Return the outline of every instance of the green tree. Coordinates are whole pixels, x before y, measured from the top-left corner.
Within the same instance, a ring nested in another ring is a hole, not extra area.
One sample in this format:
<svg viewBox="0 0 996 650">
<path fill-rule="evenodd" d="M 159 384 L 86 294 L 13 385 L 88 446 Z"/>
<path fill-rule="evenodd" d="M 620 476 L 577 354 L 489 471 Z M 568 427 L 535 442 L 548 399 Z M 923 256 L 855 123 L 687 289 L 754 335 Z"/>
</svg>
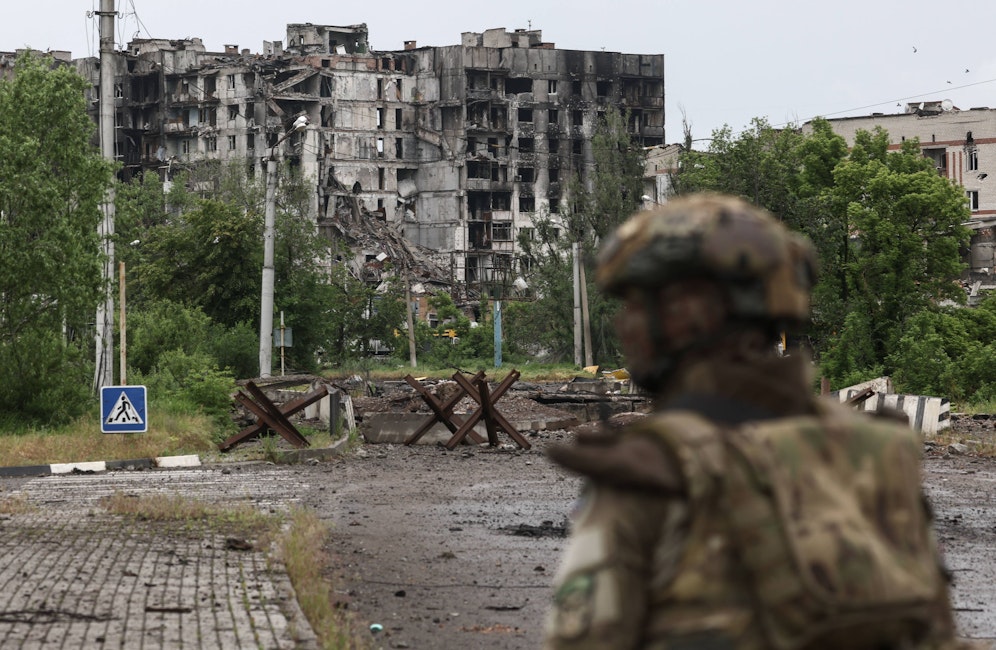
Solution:
<svg viewBox="0 0 996 650">
<path fill-rule="evenodd" d="M 938 175 L 930 162 L 922 156 L 917 141 L 905 141 L 898 151 L 888 151 L 888 134 L 881 128 L 872 133 L 859 132 L 849 157 L 834 170 L 834 185 L 829 194 L 835 215 L 844 221 L 848 235 L 840 260 L 844 281 L 838 297 L 848 312 L 860 312 L 866 316 L 870 325 L 869 337 L 878 361 L 885 361 L 892 352 L 899 334 L 912 316 L 944 300 L 964 301 L 964 293 L 957 281 L 963 266 L 959 250 L 968 243 L 969 233 L 961 224 L 971 217 L 962 190 L 951 181 Z M 845 323 L 829 323 L 830 327 L 843 327 Z"/>
<path fill-rule="evenodd" d="M 152 229 L 142 247 L 145 252 L 145 261 L 134 273 L 146 290 L 158 298 L 198 307 L 213 320 L 230 326 L 242 322 L 258 322 L 262 256 L 260 231 L 261 223 L 257 215 L 247 213 L 232 205 L 209 199 L 200 200 L 195 207 Z"/>
<path fill-rule="evenodd" d="M 90 143 L 95 128 L 88 116 L 84 93 L 87 83 L 70 68 L 53 64 L 52 59 L 27 51 L 18 57 L 11 80 L 0 80 L 0 255 L 4 261 L 0 266 L 0 411 L 12 416 L 57 423 L 85 410 L 92 365 L 92 319 L 102 294 L 101 259 L 97 229 L 101 219 L 99 206 L 114 171 Z"/>
</svg>

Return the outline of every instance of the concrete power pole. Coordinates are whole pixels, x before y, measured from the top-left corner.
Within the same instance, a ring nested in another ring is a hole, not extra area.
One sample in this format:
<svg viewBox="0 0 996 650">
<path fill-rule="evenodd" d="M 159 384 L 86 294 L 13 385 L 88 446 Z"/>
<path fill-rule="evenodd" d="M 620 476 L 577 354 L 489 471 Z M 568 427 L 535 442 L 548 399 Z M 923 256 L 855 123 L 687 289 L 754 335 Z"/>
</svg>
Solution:
<svg viewBox="0 0 996 650">
<path fill-rule="evenodd" d="M 114 297 L 111 289 L 115 274 L 113 241 L 115 212 L 115 179 L 111 178 L 102 205 L 103 219 L 98 229 L 103 257 L 103 285 L 105 295 L 97 309 L 95 327 L 96 358 L 94 382 L 95 390 L 114 384 L 113 375 L 113 362 L 114 344 L 113 339 Z M 105 160 L 115 162 L 115 102 L 114 21 L 115 15 L 114 0 L 101 0 L 99 13 L 100 65 L 99 105 L 99 131 L 101 152 Z"/>
<path fill-rule="evenodd" d="M 573 268 L 572 266 L 574 309 L 574 361 L 576 366 L 582 367 L 582 316 L 581 297 L 580 274 L 580 244 L 576 242 L 572 244 Z"/>
</svg>

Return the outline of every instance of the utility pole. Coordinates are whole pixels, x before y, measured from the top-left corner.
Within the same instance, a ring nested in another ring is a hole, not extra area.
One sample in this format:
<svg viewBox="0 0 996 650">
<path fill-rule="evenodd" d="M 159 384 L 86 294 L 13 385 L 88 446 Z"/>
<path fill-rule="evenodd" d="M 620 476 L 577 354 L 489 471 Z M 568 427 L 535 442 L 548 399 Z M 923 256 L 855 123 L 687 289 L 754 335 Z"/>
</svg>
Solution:
<svg viewBox="0 0 996 650">
<path fill-rule="evenodd" d="M 582 259 L 578 264 L 579 272 L 579 280 L 582 324 L 584 344 L 584 351 L 585 367 L 591 367 L 594 363 L 591 336 L 591 328 L 587 284 L 585 267 Z"/>
<path fill-rule="evenodd" d="M 95 338 L 96 356 L 94 386 L 96 391 L 105 386 L 113 386 L 113 324 L 114 298 L 111 289 L 114 278 L 114 247 L 113 242 L 115 211 L 115 177 L 106 189 L 102 206 L 103 218 L 98 230 L 103 260 L 103 282 L 104 296 L 98 305 L 95 323 Z M 99 134 L 101 151 L 105 160 L 115 162 L 115 128 L 114 21 L 115 15 L 114 0 L 101 0 L 99 15 L 100 82 L 99 87 Z"/>
<path fill-rule="evenodd" d="M 413 315 L 413 307 L 411 289 L 411 275 L 409 262 L 406 260 L 404 264 L 406 303 L 406 323 L 408 331 L 409 355 L 410 367 L 417 368 L 416 346 L 415 325 Z"/>
<path fill-rule="evenodd" d="M 575 363 L 578 367 L 582 367 L 582 317 L 581 298 L 580 275 L 580 245 L 577 241 L 572 244 L 573 270 L 574 325 L 574 359 Z"/>
<path fill-rule="evenodd" d="M 271 147 L 267 159 L 264 222 L 264 260 L 262 272 L 261 305 L 259 343 L 259 377 L 264 378 L 271 377 L 272 368 L 273 318 L 274 292 L 274 253 L 277 171 L 276 148 L 295 132 L 302 131 L 308 126 L 308 118 L 302 114 L 295 121 L 290 130 Z"/>
</svg>

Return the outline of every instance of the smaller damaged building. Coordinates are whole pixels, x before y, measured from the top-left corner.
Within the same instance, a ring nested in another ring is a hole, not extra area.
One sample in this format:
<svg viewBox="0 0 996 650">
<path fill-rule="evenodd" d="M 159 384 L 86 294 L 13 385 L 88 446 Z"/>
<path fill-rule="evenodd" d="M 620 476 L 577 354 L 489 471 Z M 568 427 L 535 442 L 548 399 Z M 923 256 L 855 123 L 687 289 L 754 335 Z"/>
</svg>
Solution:
<svg viewBox="0 0 996 650">
<path fill-rule="evenodd" d="M 843 137 L 849 146 L 853 146 L 856 133 L 860 130 L 871 131 L 880 126 L 888 132 L 892 148 L 897 148 L 907 140 L 917 138 L 924 156 L 932 160 L 938 174 L 964 187 L 966 201 L 971 211 L 971 219 L 965 224 L 972 232 L 970 247 L 964 256 L 967 267 L 963 277 L 972 297 L 982 289 L 996 289 L 996 184 L 996 114 L 996 110 L 984 106 L 962 110 L 948 100 L 907 103 L 903 112 L 894 114 L 874 113 L 867 116 L 829 119 L 834 132 Z"/>
</svg>

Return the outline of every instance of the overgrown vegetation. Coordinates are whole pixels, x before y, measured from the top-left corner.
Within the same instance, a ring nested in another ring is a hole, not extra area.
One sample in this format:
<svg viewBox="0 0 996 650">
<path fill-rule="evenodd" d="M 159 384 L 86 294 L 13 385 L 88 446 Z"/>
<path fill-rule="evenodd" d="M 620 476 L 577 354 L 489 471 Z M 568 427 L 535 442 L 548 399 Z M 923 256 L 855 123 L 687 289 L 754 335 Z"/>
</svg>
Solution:
<svg viewBox="0 0 996 650">
<path fill-rule="evenodd" d="M 221 534 L 244 536 L 255 540 L 255 547 L 266 549 L 275 538 L 280 528 L 281 519 L 275 515 L 262 513 L 249 503 L 216 504 L 174 494 L 131 495 L 120 492 L 101 498 L 100 505 L 111 514 L 121 515 L 142 521 L 166 522 L 179 525 L 170 528 L 174 531 L 202 532 L 206 529 Z"/>
<path fill-rule="evenodd" d="M 93 334 L 92 325 L 100 292 L 101 267 L 97 231 L 101 216 L 99 205 L 113 171 L 88 141 L 95 128 L 87 114 L 83 79 L 67 67 L 51 67 L 47 60 L 26 51 L 17 58 L 15 78 L 0 81 L 0 258 L 0 411 L 5 419 L 65 422 L 84 413 L 88 404 L 88 389 L 92 378 Z"/>
<path fill-rule="evenodd" d="M 715 131 L 708 152 L 686 151 L 675 183 L 678 192 L 715 191 L 736 194 L 770 210 L 792 228 L 809 236 L 819 251 L 823 271 L 813 299 L 814 324 L 806 334 L 822 373 L 837 388 L 882 375 L 891 375 L 901 392 L 926 392 L 969 401 L 990 398 L 994 387 L 992 374 L 974 362 L 986 363 L 989 341 L 980 328 L 968 326 L 985 315 L 941 306 L 964 304 L 966 295 L 958 279 L 963 268 L 960 251 L 968 246 L 969 231 L 961 225 L 971 217 L 962 188 L 936 172 L 932 162 L 921 154 L 918 142 L 909 139 L 892 150 L 885 130 L 859 131 L 850 150 L 826 120 L 814 120 L 809 135 L 796 128 L 774 129 L 763 120 L 755 120 L 749 129 L 735 138 L 728 127 Z"/>
<path fill-rule="evenodd" d="M 346 609 L 338 606 L 339 599 L 335 597 L 331 563 L 324 549 L 329 533 L 326 525 L 312 512 L 300 509 L 291 513 L 289 525 L 279 539 L 278 549 L 296 593 L 298 602 L 316 634 L 323 650 L 359 650 L 370 647 L 368 634 Z"/>
</svg>

